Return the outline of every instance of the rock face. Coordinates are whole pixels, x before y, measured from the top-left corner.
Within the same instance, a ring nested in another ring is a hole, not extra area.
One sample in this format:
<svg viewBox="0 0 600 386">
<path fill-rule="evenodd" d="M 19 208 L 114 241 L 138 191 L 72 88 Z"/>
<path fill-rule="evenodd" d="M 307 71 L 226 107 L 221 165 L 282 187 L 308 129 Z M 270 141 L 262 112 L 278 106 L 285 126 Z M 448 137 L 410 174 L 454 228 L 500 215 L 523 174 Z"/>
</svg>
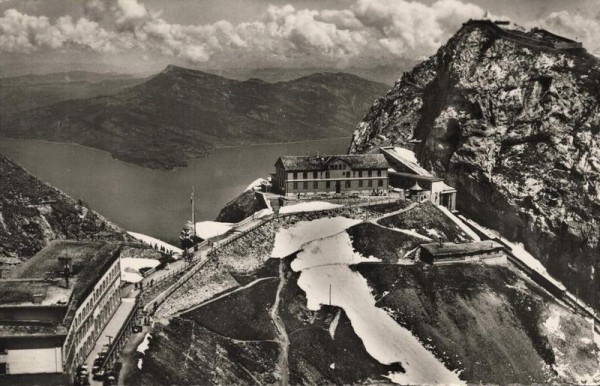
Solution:
<svg viewBox="0 0 600 386">
<path fill-rule="evenodd" d="M 0 156 L 0 266 L 6 265 L 17 264 L 22 260 L 32 256 L 53 240 L 58 239 L 128 240 L 129 238 L 124 231 L 95 212 L 87 208 L 83 202 L 78 202 L 56 189 L 32 176 L 19 166 L 4 156 Z"/>
<path fill-rule="evenodd" d="M 459 188 L 458 207 L 467 215 L 499 231 L 508 238 L 523 242 L 528 250 L 545 264 L 551 274 L 564 282 L 568 288 L 600 310 L 600 301 L 594 295 L 600 287 L 597 271 L 600 258 L 599 239 L 600 201 L 600 62 L 581 48 L 558 36 L 536 29 L 526 32 L 504 29 L 490 22 L 475 21 L 467 23 L 434 55 L 404 75 L 388 93 L 374 104 L 355 132 L 349 152 L 373 152 L 378 146 L 411 142 L 421 164 Z"/>
</svg>

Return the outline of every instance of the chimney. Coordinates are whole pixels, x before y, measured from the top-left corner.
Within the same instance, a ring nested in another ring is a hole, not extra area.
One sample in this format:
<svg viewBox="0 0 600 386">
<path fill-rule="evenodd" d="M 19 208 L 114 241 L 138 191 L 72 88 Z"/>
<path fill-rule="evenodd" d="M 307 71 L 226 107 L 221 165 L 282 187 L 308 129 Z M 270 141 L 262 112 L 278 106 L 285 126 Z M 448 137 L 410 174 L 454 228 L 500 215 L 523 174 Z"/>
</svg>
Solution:
<svg viewBox="0 0 600 386">
<path fill-rule="evenodd" d="M 69 277 L 71 276 L 72 270 L 72 258 L 70 257 L 58 257 L 59 263 L 59 268 L 62 272 L 63 275 L 65 279 L 65 284 L 67 289 L 69 289 Z"/>
<path fill-rule="evenodd" d="M 39 293 L 35 293 L 33 296 L 33 303 L 36 304 L 41 304 L 45 296 L 44 294 Z"/>
</svg>

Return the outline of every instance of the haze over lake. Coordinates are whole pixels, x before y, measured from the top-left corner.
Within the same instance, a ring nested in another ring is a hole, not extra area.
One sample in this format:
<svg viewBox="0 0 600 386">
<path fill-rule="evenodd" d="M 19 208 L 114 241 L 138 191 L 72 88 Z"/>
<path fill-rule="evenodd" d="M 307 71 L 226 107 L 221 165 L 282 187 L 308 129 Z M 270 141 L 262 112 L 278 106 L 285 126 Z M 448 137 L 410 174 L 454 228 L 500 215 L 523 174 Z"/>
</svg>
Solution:
<svg viewBox="0 0 600 386">
<path fill-rule="evenodd" d="M 0 153 L 7 155 L 37 177 L 64 191 L 75 199 L 83 199 L 93 209 L 128 230 L 142 233 L 168 241 L 175 242 L 184 222 L 190 219 L 190 190 L 195 186 L 197 220 L 214 220 L 221 208 L 245 189 L 251 182 L 260 177 L 266 178 L 273 169 L 278 155 L 304 155 L 317 152 L 324 154 L 345 153 L 350 139 L 343 138 L 282 144 L 258 145 L 214 150 L 209 156 L 191 161 L 188 167 L 168 171 L 149 169 L 113 159 L 108 153 L 76 145 L 45 142 L 32 140 L 20 140 L 1 138 L 0 143 Z"/>
</svg>

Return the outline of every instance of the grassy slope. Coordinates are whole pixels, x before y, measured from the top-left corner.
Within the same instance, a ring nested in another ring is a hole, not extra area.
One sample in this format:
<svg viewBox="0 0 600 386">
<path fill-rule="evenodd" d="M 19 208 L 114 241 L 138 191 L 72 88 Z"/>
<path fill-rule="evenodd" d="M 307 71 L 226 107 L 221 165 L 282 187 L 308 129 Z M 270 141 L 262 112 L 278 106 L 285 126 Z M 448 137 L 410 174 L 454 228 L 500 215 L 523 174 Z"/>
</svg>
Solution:
<svg viewBox="0 0 600 386">
<path fill-rule="evenodd" d="M 474 264 L 423 268 L 419 266 L 379 267 L 373 265 L 358 267 L 359 272 L 366 277 L 379 300 L 377 305 L 389 310 L 397 321 L 409 329 L 423 342 L 431 345 L 433 351 L 451 369 L 464 369 L 461 378 L 469 382 L 516 383 L 548 382 L 553 375 L 546 365 L 553 364 L 555 360 L 551 345 L 539 326 L 543 319 L 545 302 L 551 301 L 550 297 L 538 287 L 522 279 L 506 267 Z"/>
<path fill-rule="evenodd" d="M 426 231 L 433 229 L 441 236 L 443 241 L 447 241 L 464 240 L 468 238 L 460 228 L 455 223 L 450 220 L 438 209 L 429 201 L 423 203 L 416 208 L 412 210 L 382 219 L 378 223 L 388 227 L 404 229 L 413 229 L 420 234 L 431 238 L 433 236 Z"/>
<path fill-rule="evenodd" d="M 218 334 L 241 340 L 269 340 L 274 339 L 275 335 L 274 327 L 268 313 L 274 302 L 278 281 L 273 279 L 267 279 L 245 289 L 232 294 L 220 300 L 206 305 L 198 309 L 182 314 L 181 318 L 192 321 Z"/>
<path fill-rule="evenodd" d="M 210 331 L 190 321 L 181 319 L 175 319 L 167 326 L 159 326 L 155 332 L 146 356 L 144 360 L 141 384 L 146 385 L 190 385 L 223 384 L 250 385 L 271 383 L 275 380 L 271 375 L 274 370 L 278 353 L 278 347 L 276 343 L 270 342 L 244 342 L 234 341 Z"/>
<path fill-rule="evenodd" d="M 363 223 L 347 229 L 347 233 L 351 236 L 353 248 L 364 256 L 374 256 L 381 259 L 385 262 L 394 263 L 424 242 L 422 240 L 412 236 L 400 233 L 390 229 L 383 228 L 371 223 Z"/>
</svg>

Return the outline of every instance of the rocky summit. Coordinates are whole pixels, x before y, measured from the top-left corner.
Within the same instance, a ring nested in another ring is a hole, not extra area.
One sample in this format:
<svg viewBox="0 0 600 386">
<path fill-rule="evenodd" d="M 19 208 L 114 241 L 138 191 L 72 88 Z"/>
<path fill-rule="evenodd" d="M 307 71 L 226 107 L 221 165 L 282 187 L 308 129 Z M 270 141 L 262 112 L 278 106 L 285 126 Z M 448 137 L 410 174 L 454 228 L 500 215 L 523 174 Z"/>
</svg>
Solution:
<svg viewBox="0 0 600 386">
<path fill-rule="evenodd" d="M 468 22 L 435 54 L 404 75 L 387 94 L 373 105 L 354 133 L 349 152 L 375 151 L 379 146 L 412 144 L 420 164 L 459 188 L 459 210 L 512 239 L 520 242 L 546 266 L 550 273 L 585 300 L 600 310 L 600 299 L 594 299 L 600 283 L 595 273 L 599 261 L 600 179 L 600 62 L 577 43 L 540 29 L 526 31 L 505 24 L 483 20 Z"/>
</svg>

